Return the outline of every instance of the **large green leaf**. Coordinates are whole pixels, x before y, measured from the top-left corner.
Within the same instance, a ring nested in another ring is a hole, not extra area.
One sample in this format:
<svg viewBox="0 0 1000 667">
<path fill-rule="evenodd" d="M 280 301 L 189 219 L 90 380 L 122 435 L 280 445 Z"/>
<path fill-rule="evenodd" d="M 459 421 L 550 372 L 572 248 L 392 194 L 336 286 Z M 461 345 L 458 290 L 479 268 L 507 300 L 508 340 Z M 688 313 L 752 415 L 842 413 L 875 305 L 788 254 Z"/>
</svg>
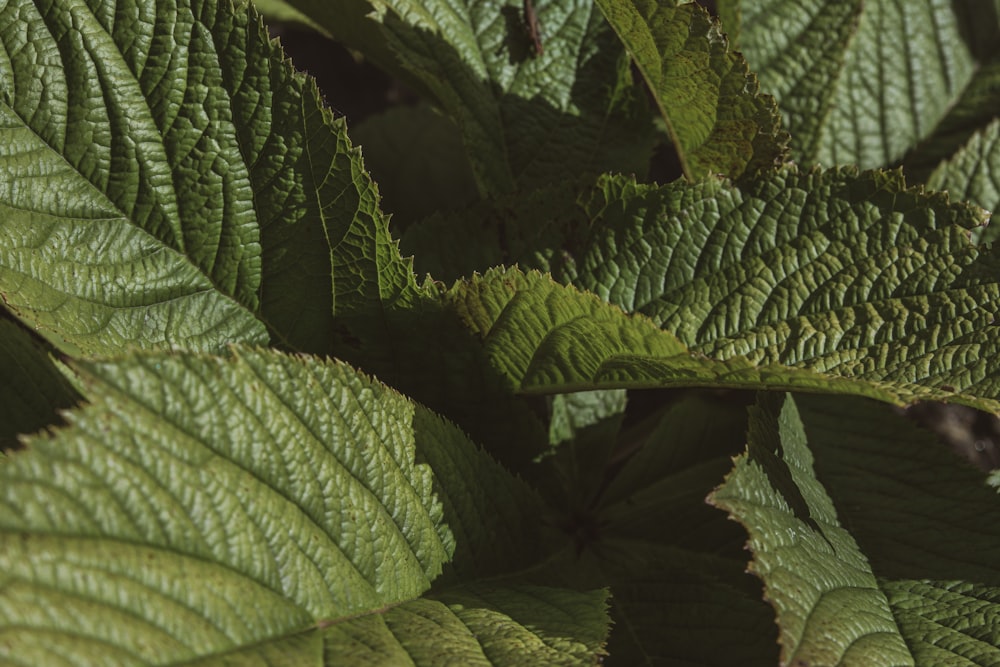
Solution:
<svg viewBox="0 0 1000 667">
<path fill-rule="evenodd" d="M 784 0 L 743 4 L 737 0 L 718 3 L 723 26 L 732 39 L 738 31 L 738 46 L 746 54 L 766 91 L 777 98 L 787 127 L 791 135 L 791 146 L 796 155 L 803 157 L 815 156 L 821 140 L 821 130 L 831 111 L 849 42 L 855 33 L 863 0 L 794 2 Z"/>
<path fill-rule="evenodd" d="M 940 395 L 995 408 L 995 357 L 990 329 L 996 313 L 996 259 L 991 250 L 978 249 L 969 242 L 970 229 L 982 221 L 982 212 L 966 205 L 949 203 L 946 197 L 906 189 L 896 174 L 785 171 L 740 190 L 720 182 L 650 188 L 610 179 L 589 204 L 597 223 L 584 239 L 573 267 L 573 282 L 622 307 L 650 316 L 629 319 L 618 309 L 537 276 L 495 271 L 459 284 L 444 298 L 474 332 L 481 336 L 490 362 L 522 391 L 564 391 L 616 386 L 710 385 L 796 387 L 813 390 L 844 391 L 903 401 Z"/>
<path fill-rule="evenodd" d="M 750 535 L 749 546 L 754 556 L 752 570 L 764 580 L 767 597 L 777 612 L 783 664 L 825 664 L 913 665 L 907 646 L 893 618 L 888 601 L 863 554 L 848 531 L 839 524 L 835 507 L 814 474 L 810 452 L 794 402 L 779 395 L 763 397 L 759 406 L 751 411 L 748 453 L 737 460 L 736 467 L 712 497 L 712 502 L 742 523 Z"/>
<path fill-rule="evenodd" d="M 68 415 L 70 425 L 49 437 L 36 437 L 0 467 L 0 573 L 0 654 L 44 665 L 59 655 L 81 664 L 107 663 L 166 664 L 230 652 L 267 652 L 272 641 L 286 646 L 298 632 L 320 631 L 327 661 L 340 662 L 353 650 L 343 642 L 357 630 L 380 633 L 399 655 L 409 655 L 419 664 L 432 664 L 423 617 L 453 618 L 447 631 L 434 634 L 437 648 L 459 651 L 482 650 L 469 636 L 479 622 L 501 634 L 487 664 L 521 664 L 546 646 L 571 663 L 596 654 L 605 635 L 604 594 L 445 587 L 431 600 L 417 602 L 454 551 L 464 580 L 516 563 L 518 550 L 531 551 L 532 495 L 479 452 L 457 429 L 399 395 L 340 364 L 239 348 L 232 359 L 186 354 L 133 356 L 120 361 L 78 362 L 91 405 Z M 532 640 L 521 647 L 502 643 L 507 631 Z M 565 605 L 566 617 L 544 620 L 552 605 Z M 302 659 L 317 648 L 316 642 L 295 643 Z M 465 546 L 456 550 L 448 520 Z"/>
<path fill-rule="evenodd" d="M 266 342 L 271 334 L 279 343 L 305 350 L 324 350 L 329 343 L 333 309 L 349 310 L 359 294 L 393 298 L 405 289 L 408 273 L 383 260 L 391 247 L 374 188 L 343 128 L 322 106 L 314 84 L 293 71 L 250 10 L 204 0 L 182 1 L 176 7 L 148 2 L 120 14 L 103 3 L 14 1 L 0 9 L 0 39 L 8 56 L 0 66 L 0 133 L 1 204 L 5 221 L 0 231 L 0 292 L 10 308 L 68 352 L 109 352 L 128 346 L 173 346 L 217 350 L 230 341 Z"/>
<path fill-rule="evenodd" d="M 749 453 L 715 496 L 715 502 L 727 508 L 749 529 L 756 571 L 763 577 L 783 631 L 786 656 L 835 656 L 862 650 L 864 664 L 994 664 L 1000 657 L 1000 640 L 995 621 L 1000 609 L 1000 569 L 997 565 L 999 507 L 996 494 L 983 483 L 983 475 L 911 423 L 868 401 L 800 396 L 784 402 L 768 399 L 755 414 L 756 436 L 751 438 Z M 875 645 L 904 641 L 906 652 L 891 662 Z"/>
<path fill-rule="evenodd" d="M 997 42 L 1000 36 L 997 3 L 988 1 L 926 2 L 811 0 L 804 2 L 781 0 L 748 3 L 731 1 L 720 4 L 725 28 L 739 33 L 739 45 L 766 90 L 777 97 L 795 141 L 796 157 L 804 163 L 855 164 L 868 168 L 891 165 L 913 150 L 907 161 L 934 162 L 950 154 L 975 130 L 996 115 Z"/>
<path fill-rule="evenodd" d="M 749 72 L 746 62 L 740 54 L 730 51 L 727 39 L 705 9 L 695 3 L 679 4 L 654 0 L 596 0 L 627 48 L 651 89 L 687 177 L 693 179 L 713 174 L 735 177 L 772 167 L 783 159 L 788 136 L 781 128 L 780 115 L 772 98 L 758 94 L 756 77 Z"/>
<path fill-rule="evenodd" d="M 722 180 L 654 186 L 610 176 L 589 187 L 569 186 L 539 190 L 514 212 L 515 217 L 539 201 L 539 215 L 496 231 L 454 236 L 474 240 L 481 253 L 459 253 L 445 241 L 440 255 L 421 263 L 455 274 L 504 259 L 545 270 L 575 288 L 562 287 L 542 276 L 498 269 L 457 281 L 452 289 L 433 294 L 392 315 L 394 336 L 370 327 L 356 331 L 356 348 L 341 353 L 456 420 L 502 457 L 526 440 L 490 436 L 511 425 L 498 405 L 505 392 L 548 393 L 628 387 L 721 386 L 748 388 L 794 388 L 818 392 L 853 393 L 900 403 L 935 397 L 996 410 L 998 394 L 994 326 L 1000 290 L 996 251 L 969 240 L 987 216 L 981 209 L 906 186 L 899 172 L 806 171 L 788 168 L 735 185 Z M 468 212 L 435 218 L 408 230 L 408 247 L 431 253 L 434 238 L 447 239 L 490 204 L 479 204 Z M 478 387 L 435 370 L 458 365 L 477 369 Z M 533 456 L 543 450 L 538 438 L 523 454 Z M 499 199 L 492 208 L 500 216 L 507 200 Z M 602 304 L 580 288 L 611 304 Z"/>
</svg>

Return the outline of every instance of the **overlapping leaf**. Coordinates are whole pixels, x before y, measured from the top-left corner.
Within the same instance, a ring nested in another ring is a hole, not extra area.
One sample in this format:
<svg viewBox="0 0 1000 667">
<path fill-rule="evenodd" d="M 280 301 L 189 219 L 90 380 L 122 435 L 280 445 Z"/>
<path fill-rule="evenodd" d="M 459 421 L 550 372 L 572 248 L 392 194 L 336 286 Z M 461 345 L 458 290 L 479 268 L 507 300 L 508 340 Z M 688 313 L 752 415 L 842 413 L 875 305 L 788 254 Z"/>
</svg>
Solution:
<svg viewBox="0 0 1000 667">
<path fill-rule="evenodd" d="M 756 77 L 751 74 L 743 57 L 729 49 L 728 41 L 703 7 L 695 3 L 680 4 L 650 0 L 598 0 L 598 4 L 624 43 L 653 92 L 686 175 L 690 180 L 717 173 L 734 178 L 772 167 L 783 159 L 788 136 L 781 128 L 779 113 L 772 97 L 758 94 Z"/>
<path fill-rule="evenodd" d="M 726 510 L 747 529 L 754 558 L 751 569 L 764 580 L 767 597 L 777 612 L 783 664 L 848 664 L 860 660 L 873 665 L 899 665 L 914 664 L 893 617 L 889 603 L 864 555 L 847 530 L 840 526 L 834 506 L 814 474 L 811 455 L 793 401 L 769 395 L 751 414 L 748 453 L 737 460 L 735 469 L 712 497 L 712 503 Z"/>
<path fill-rule="evenodd" d="M 456 548 L 450 522 L 461 539 L 458 575 L 466 579 L 517 564 L 516 551 L 531 553 L 532 494 L 482 455 L 456 428 L 342 364 L 241 349 L 231 359 L 184 354 L 138 356 L 115 362 L 80 363 L 92 405 L 70 415 L 70 426 L 49 438 L 37 438 L 2 466 L 0 574 L 0 654 L 45 664 L 56 656 L 70 656 L 81 665 L 94 659 L 159 665 L 225 652 L 264 652 L 269 642 L 288 642 L 293 634 L 320 630 L 327 661 L 342 659 L 352 649 L 343 642 L 360 630 L 380 634 L 393 650 L 431 665 L 429 650 L 486 650 L 468 634 L 478 623 L 500 634 L 486 664 L 522 664 L 539 650 L 574 660 L 595 655 L 604 639 L 604 594 L 486 589 L 477 594 L 453 586 L 440 591 L 438 601 L 417 602 Z M 427 617 L 452 617 L 450 630 L 436 633 L 433 647 L 421 625 Z M 541 622 L 547 605 L 564 605 L 565 617 Z M 503 633 L 519 633 L 521 638 L 505 643 Z M 307 653 L 317 646 L 304 640 L 298 647 Z"/>
<path fill-rule="evenodd" d="M 996 113 L 997 39 L 1000 34 L 997 6 L 995 2 L 909 3 L 884 0 L 863 3 L 822 0 L 803 2 L 772 0 L 768 2 L 724 2 L 721 7 L 725 28 L 739 34 L 739 44 L 765 90 L 776 95 L 793 134 L 798 159 L 804 163 L 855 164 L 868 168 L 887 166 L 913 151 L 910 160 L 931 164 L 952 153 L 976 128 L 984 126 Z"/>
<path fill-rule="evenodd" d="M 652 129 L 644 98 L 633 87 L 626 57 L 600 13 L 590 1 L 552 2 L 541 0 L 533 4 L 540 22 L 544 53 L 536 55 L 526 31 L 522 3 L 509 0 L 435 0 L 431 2 L 404 0 L 377 0 L 372 3 L 381 29 L 380 36 L 396 55 L 393 68 L 426 92 L 458 123 L 481 192 L 499 193 L 525 189 L 566 178 L 567 172 L 596 174 L 604 171 L 645 172 L 652 141 Z M 340 14 L 310 0 L 294 0 L 291 4 L 337 35 Z"/>
<path fill-rule="evenodd" d="M 940 165 L 931 175 L 928 181 L 928 187 L 948 192 L 953 199 L 969 201 L 990 211 L 1000 211 L 1000 118 L 989 124 L 984 130 L 976 134 L 950 159 Z M 993 240 L 1000 231 L 1000 225 L 991 225 L 982 231 L 986 240 Z"/>
<path fill-rule="evenodd" d="M 952 397 L 955 390 L 991 400 L 998 395 L 991 331 L 995 318 L 998 289 L 996 252 L 969 241 L 985 222 L 987 213 L 942 195 L 907 188 L 898 173 L 841 170 L 800 172 L 787 169 L 734 186 L 721 181 L 648 187 L 622 178 L 606 178 L 593 187 L 566 188 L 540 193 L 546 201 L 537 219 L 524 215 L 522 224 L 476 238 L 485 259 L 501 257 L 546 271 L 629 312 L 643 313 L 689 348 L 719 361 L 746 357 L 759 366 L 782 364 L 897 387 L 898 395 Z M 465 217 L 460 214 L 428 221 L 409 230 L 406 245 L 425 252 L 421 264 L 454 273 L 476 268 L 477 254 L 434 256 L 430 238 L 461 226 Z"/>
<path fill-rule="evenodd" d="M 574 264 L 574 282 L 625 308 L 651 316 L 628 319 L 617 309 L 536 276 L 494 272 L 458 285 L 446 298 L 470 328 L 483 338 L 487 357 L 520 390 L 576 390 L 607 386 L 707 385 L 782 386 L 853 392 L 905 401 L 921 396 L 978 396 L 985 407 L 998 395 L 990 332 L 998 288 L 992 251 L 974 247 L 967 236 L 982 219 L 981 211 L 905 188 L 892 174 L 808 173 L 783 172 L 742 191 L 720 183 L 648 189 L 614 181 L 591 202 L 595 224 Z"/>
<path fill-rule="evenodd" d="M 119 15 L 105 5 L 62 2 L 42 4 L 18 0 L 0 10 L 0 38 L 9 57 L 2 66 L 0 116 L 3 225 L 0 229 L 0 292 L 10 308 L 68 352 L 109 352 L 128 346 L 171 346 L 215 350 L 232 341 L 266 342 L 272 334 L 278 342 L 303 349 L 326 349 L 332 324 L 331 302 L 348 311 L 359 295 L 394 298 L 404 290 L 407 273 L 384 254 L 392 249 L 373 187 L 343 129 L 322 106 L 314 85 L 293 71 L 250 11 L 198 0 L 173 7 L 147 2 Z M 373 286 L 359 276 L 372 264 L 383 283 Z"/>
<path fill-rule="evenodd" d="M 970 243 L 969 233 L 984 221 L 984 212 L 941 195 L 906 188 L 900 176 L 893 173 L 837 171 L 799 173 L 787 170 L 736 188 L 721 183 L 653 188 L 612 180 L 585 205 L 593 226 L 583 233 L 573 270 L 573 282 L 630 311 L 644 313 L 691 348 L 720 360 L 743 355 L 759 364 L 780 363 L 832 374 L 913 388 L 919 384 L 946 397 L 952 389 L 989 399 L 998 396 L 990 332 L 998 288 L 995 253 Z"/>
<path fill-rule="evenodd" d="M 910 423 L 872 403 L 854 399 L 800 397 L 783 403 L 769 399 L 754 416 L 749 452 L 713 499 L 731 512 L 750 532 L 755 571 L 763 578 L 782 627 L 785 658 L 824 662 L 849 659 L 853 651 L 868 664 L 962 664 L 968 661 L 990 664 L 1000 657 L 996 627 L 998 585 L 996 517 L 1000 511 L 995 493 L 983 484 L 982 475 Z"/>
</svg>

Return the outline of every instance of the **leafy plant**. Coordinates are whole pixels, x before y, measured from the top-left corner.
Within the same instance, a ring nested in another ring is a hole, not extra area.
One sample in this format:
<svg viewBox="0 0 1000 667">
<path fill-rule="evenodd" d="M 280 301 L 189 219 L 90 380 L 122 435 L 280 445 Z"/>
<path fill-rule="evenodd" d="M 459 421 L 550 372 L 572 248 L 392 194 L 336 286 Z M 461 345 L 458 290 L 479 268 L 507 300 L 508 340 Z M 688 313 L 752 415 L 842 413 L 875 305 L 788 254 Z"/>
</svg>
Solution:
<svg viewBox="0 0 1000 667">
<path fill-rule="evenodd" d="M 1000 412 L 1000 265 L 987 210 L 997 206 L 998 3 L 719 2 L 721 25 L 698 5 L 648 0 L 535 0 L 542 49 L 525 30 L 522 3 L 488 0 L 266 0 L 260 9 L 343 40 L 426 97 L 424 105 L 393 109 L 354 128 L 396 214 L 391 221 L 344 120 L 325 108 L 314 81 L 294 70 L 251 6 L 208 0 L 10 0 L 0 6 L 0 208 L 0 364 L 5 376 L 0 403 L 0 660 L 6 664 L 794 664 L 992 664 L 1000 661 L 1000 505 L 988 479 L 887 406 L 934 399 Z M 387 147 L 417 127 L 427 153 L 396 160 Z M 676 180 L 652 182 L 666 146 L 677 160 Z"/>
</svg>

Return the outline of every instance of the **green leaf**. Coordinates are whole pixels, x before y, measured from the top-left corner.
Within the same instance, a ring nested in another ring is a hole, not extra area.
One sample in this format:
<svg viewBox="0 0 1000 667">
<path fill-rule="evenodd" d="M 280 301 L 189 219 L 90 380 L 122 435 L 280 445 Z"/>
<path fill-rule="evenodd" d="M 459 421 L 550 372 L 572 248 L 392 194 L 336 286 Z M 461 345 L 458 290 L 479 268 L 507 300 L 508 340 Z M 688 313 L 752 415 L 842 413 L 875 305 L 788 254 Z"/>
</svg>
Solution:
<svg viewBox="0 0 1000 667">
<path fill-rule="evenodd" d="M 800 367 L 765 361 L 759 363 L 739 355 L 710 357 L 688 349 L 680 340 L 645 317 L 627 315 L 590 294 L 562 286 L 537 273 L 522 274 L 516 270 L 493 271 L 457 286 L 445 296 L 448 309 L 457 314 L 475 335 L 482 337 L 483 351 L 491 367 L 509 380 L 511 390 L 526 393 L 559 393 L 600 388 L 710 387 L 789 389 L 855 394 L 892 402 L 902 402 L 923 396 L 946 395 L 977 403 L 967 385 L 968 396 L 957 395 L 951 390 L 931 388 L 917 381 L 893 380 L 857 373 L 817 372 L 804 364 Z M 989 369 L 980 369 L 984 376 L 978 399 L 979 405 L 994 406 Z M 962 375 L 949 369 L 941 369 L 942 379 L 962 382 Z M 951 349 L 940 354 L 952 358 Z"/>
<path fill-rule="evenodd" d="M 376 0 L 373 4 L 385 38 L 396 57 L 397 67 L 416 80 L 459 125 L 481 193 L 500 193 L 528 189 L 575 174 L 614 171 L 645 173 L 653 134 L 645 100 L 632 85 L 628 62 L 600 13 L 589 0 L 533 3 L 541 28 L 544 52 L 536 57 L 526 32 L 521 2 L 495 0 Z"/>
<path fill-rule="evenodd" d="M 885 0 L 841 2 L 826 0 L 800 2 L 774 1 L 762 3 L 724 3 L 725 26 L 739 32 L 740 46 L 764 88 L 776 96 L 794 138 L 795 155 L 801 163 L 856 164 L 865 169 L 893 164 L 914 148 L 929 155 L 910 159 L 934 162 L 951 153 L 973 130 L 991 120 L 996 107 L 995 62 L 1000 27 L 995 2 L 903 3 Z"/>
<path fill-rule="evenodd" d="M 791 136 L 791 147 L 795 155 L 808 160 L 814 159 L 820 146 L 821 131 L 833 108 L 838 80 L 843 70 L 845 54 L 855 33 L 862 8 L 862 0 L 792 2 L 777 0 L 770 2 L 723 2 L 719 4 L 719 13 L 725 30 L 732 40 L 734 29 L 739 33 L 739 48 L 746 54 L 759 78 L 762 88 L 778 100 L 786 128 Z"/>
<path fill-rule="evenodd" d="M 931 175 L 928 181 L 929 188 L 947 191 L 952 198 L 971 202 L 989 211 L 1000 211 L 1000 120 L 995 120 L 982 131 L 976 134 L 952 157 L 937 168 Z M 993 225 L 982 230 L 980 241 L 995 241 L 999 228 Z"/>
<path fill-rule="evenodd" d="M 40 345 L 13 322 L 0 316 L 0 375 L 4 380 L 0 385 L 0 450 L 16 447 L 17 435 L 31 433 L 60 421 L 57 412 L 75 404 L 79 397 Z"/>
<path fill-rule="evenodd" d="M 350 664 L 371 665 L 413 664 L 419 667 L 454 664 L 490 667 L 494 666 L 528 664 L 553 665 L 591 665 L 603 652 L 601 648 L 607 632 L 604 591 L 580 592 L 538 587 L 493 587 L 479 586 L 453 589 L 435 599 L 420 599 L 389 609 L 382 615 L 349 619 L 322 631 L 327 664 L 336 664 L 338 659 L 350 658 Z"/>
<path fill-rule="evenodd" d="M 984 212 L 941 195 L 907 188 L 899 173 L 785 170 L 735 187 L 719 181 L 693 185 L 637 186 L 624 180 L 608 180 L 584 205 L 592 225 L 569 244 L 577 249 L 572 276 L 574 284 L 626 309 L 647 315 L 693 350 L 717 359 L 732 359 L 744 355 L 757 365 L 780 363 L 843 377 L 863 378 L 915 397 L 927 390 L 944 399 L 954 390 L 990 400 L 999 395 L 988 363 L 994 307 L 997 289 L 994 251 L 970 244 L 969 233 L 984 222 Z"/>
<path fill-rule="evenodd" d="M 323 29 L 306 15 L 283 0 L 253 0 L 253 4 L 260 13 L 265 16 L 268 21 L 272 23 L 299 25 L 323 33 Z"/>
<path fill-rule="evenodd" d="M 521 529 L 526 517 L 516 511 L 532 504 L 532 495 L 488 460 L 454 427 L 342 364 L 240 348 L 232 359 L 186 354 L 133 356 L 120 361 L 76 362 L 86 381 L 90 405 L 68 415 L 70 426 L 49 437 L 34 437 L 0 468 L 0 533 L 0 587 L 5 601 L 0 619 L 0 652 L 45 665 L 56 656 L 75 655 L 82 665 L 100 653 L 105 660 L 163 664 L 285 640 L 305 630 L 386 612 L 423 594 L 456 547 L 443 513 L 448 512 L 464 543 L 463 569 L 469 577 L 488 548 L 497 551 L 493 564 L 530 545 Z M 553 591 L 547 595 L 577 605 L 574 616 L 540 630 L 594 653 L 603 638 L 603 599 Z M 483 595 L 483 613 L 528 605 L 514 592 Z M 540 612 L 525 608 L 520 617 L 531 621 Z M 403 618 L 397 633 L 414 632 Z M 336 660 L 336 643 L 326 638 L 327 647 Z M 481 490 L 478 475 L 492 480 Z"/>
<path fill-rule="evenodd" d="M 816 458 L 816 470 L 836 504 L 839 515 L 866 556 L 887 595 L 898 624 L 918 664 L 967 664 L 968 659 L 985 665 L 1000 659 L 1000 636 L 991 620 L 999 612 L 1000 572 L 998 556 L 1000 509 L 995 491 L 983 484 L 983 474 L 958 458 L 926 431 L 874 404 L 854 399 L 822 400 L 804 396 L 796 399 L 809 442 Z"/>
<path fill-rule="evenodd" d="M 783 159 L 788 136 L 780 127 L 780 117 L 773 99 L 758 94 L 757 82 L 741 55 L 730 50 L 727 39 L 705 9 L 694 3 L 676 5 L 672 2 L 657 2 L 653 0 L 598 0 L 598 4 L 625 45 L 652 91 L 686 175 L 691 181 L 715 173 L 735 178 L 770 168 Z"/>
<path fill-rule="evenodd" d="M 969 242 L 985 222 L 986 213 L 940 194 L 908 189 L 899 173 L 840 170 L 800 172 L 789 168 L 735 185 L 720 181 L 660 186 L 642 185 L 620 177 L 600 179 L 595 186 L 572 185 L 538 192 L 538 218 L 526 214 L 527 206 L 513 209 L 514 224 L 491 234 L 477 232 L 476 248 L 491 248 L 523 266 L 536 267 L 624 309 L 649 316 L 693 352 L 734 363 L 743 356 L 760 368 L 775 364 L 807 368 L 825 375 L 867 380 L 906 403 L 922 396 L 961 401 L 977 396 L 976 405 L 994 411 L 997 391 L 988 359 L 998 289 L 995 251 Z M 406 236 L 406 248 L 429 252 L 433 238 L 447 238 L 485 208 L 486 204 L 413 226 Z M 421 263 L 455 273 L 475 267 L 476 254 L 451 252 L 444 244 L 439 262 L 432 256 Z M 569 390 L 593 389 L 595 385 L 570 383 Z M 494 203 L 495 215 L 502 215 L 506 202 Z M 620 344 L 615 354 L 629 354 L 629 344 Z M 650 379 L 656 370 L 649 364 L 643 378 Z M 641 345 L 630 352 L 645 355 Z M 812 388 L 826 390 L 820 380 Z"/>
<path fill-rule="evenodd" d="M 849 664 L 862 660 L 869 665 L 895 665 L 914 664 L 891 612 L 889 603 L 861 550 L 838 520 L 836 510 L 821 484 L 815 478 L 810 451 L 794 402 L 779 395 L 763 397 L 759 406 L 751 411 L 748 453 L 738 459 L 734 470 L 712 497 L 713 504 L 726 510 L 748 530 L 753 558 L 752 569 L 765 583 L 767 597 L 775 609 L 779 626 L 782 664 Z"/>
<path fill-rule="evenodd" d="M 373 185 L 339 123 L 322 107 L 315 85 L 294 71 L 251 12 L 196 0 L 117 17 L 113 12 L 91 12 L 62 1 L 43 13 L 27 0 L 17 0 L 0 10 L 0 25 L 27 26 L 2 32 L 7 54 L 0 117 L 0 172 L 8 186 L 0 192 L 6 222 L 0 232 L 0 292 L 10 308 L 67 352 L 113 352 L 127 346 L 175 346 L 216 351 L 229 341 L 262 343 L 269 339 L 264 323 L 279 342 L 294 348 L 326 350 L 332 331 L 332 305 L 346 311 L 373 296 L 391 300 L 406 290 L 410 269 L 394 253 Z"/>
</svg>

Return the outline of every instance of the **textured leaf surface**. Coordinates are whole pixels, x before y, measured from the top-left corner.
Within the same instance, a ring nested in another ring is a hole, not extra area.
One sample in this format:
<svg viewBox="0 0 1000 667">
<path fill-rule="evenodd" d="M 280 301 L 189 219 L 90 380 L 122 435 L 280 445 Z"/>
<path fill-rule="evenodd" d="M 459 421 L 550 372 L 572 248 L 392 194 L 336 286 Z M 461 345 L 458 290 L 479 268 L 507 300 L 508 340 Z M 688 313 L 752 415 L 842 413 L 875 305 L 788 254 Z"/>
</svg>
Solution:
<svg viewBox="0 0 1000 667">
<path fill-rule="evenodd" d="M 147 3 L 123 14 L 79 3 L 57 2 L 44 6 L 18 0 L 0 10 L 0 38 L 9 57 L 3 66 L 0 169 L 6 186 L 0 192 L 6 222 L 0 230 L 0 293 L 12 310 L 69 352 L 109 352 L 128 346 L 172 346 L 216 350 L 231 341 L 267 342 L 266 325 L 279 342 L 303 349 L 325 349 L 330 335 L 333 300 L 346 309 L 358 293 L 388 297 L 403 289 L 399 272 L 380 262 L 389 243 L 373 187 L 339 123 L 322 108 L 315 86 L 292 70 L 250 11 L 200 0 L 182 2 L 175 8 Z"/>
<path fill-rule="evenodd" d="M 948 192 L 953 199 L 969 201 L 989 211 L 1000 211 L 1000 120 L 995 120 L 981 132 L 976 134 L 950 159 L 935 170 L 928 181 L 928 187 Z M 983 230 L 983 240 L 993 241 L 1000 232 L 1000 226 L 992 225 Z"/>
<path fill-rule="evenodd" d="M 601 647 L 607 634 L 608 619 L 605 610 L 606 591 L 583 592 L 530 586 L 510 587 L 475 586 L 448 590 L 430 599 L 415 600 L 392 608 L 381 615 L 352 619 L 322 631 L 327 665 L 349 657 L 351 665 L 385 665 L 412 664 L 418 667 L 434 667 L 450 664 L 488 667 L 525 664 L 561 666 L 593 664 L 603 652 Z"/>
<path fill-rule="evenodd" d="M 163 663 L 240 650 L 258 642 L 280 641 L 309 628 L 383 612 L 424 593 L 456 547 L 443 515 L 448 511 L 464 546 L 461 567 L 472 573 L 478 556 L 494 548 L 498 561 L 526 544 L 518 508 L 531 507 L 532 495 L 488 460 L 454 427 L 342 364 L 241 349 L 232 360 L 192 355 L 146 355 L 115 362 L 78 362 L 87 380 L 90 406 L 69 415 L 70 426 L 49 438 L 36 438 L 2 465 L 0 576 L 0 652 L 40 665 L 71 654 L 83 665 L 100 656 L 104 662 Z M 580 617 L 580 642 L 596 651 L 594 613 Z M 567 603 L 585 607 L 591 602 L 568 595 Z M 603 615 L 603 594 L 591 606 Z M 403 619 L 400 632 L 412 632 Z"/>
<path fill-rule="evenodd" d="M 885 592 L 900 629 L 919 665 L 993 663 L 1000 661 L 1000 639 L 995 622 L 1000 584 L 1000 534 L 1000 507 L 996 493 L 983 483 L 983 474 L 957 458 L 926 431 L 872 403 L 853 399 L 823 400 L 805 396 L 795 398 L 816 463 L 816 471 L 837 506 L 838 513 L 864 553 Z"/>
<path fill-rule="evenodd" d="M 793 133 L 798 160 L 806 163 L 855 164 L 868 168 L 893 164 L 925 139 L 938 146 L 921 148 L 942 157 L 951 153 L 975 127 L 982 127 L 995 114 L 996 96 L 994 65 L 1000 28 L 995 2 L 901 2 L 882 0 L 861 3 L 826 0 L 795 2 L 772 0 L 768 2 L 724 3 L 723 19 L 739 33 L 740 46 L 765 89 L 776 96 Z"/>
<path fill-rule="evenodd" d="M 32 439 L 29 449 L 2 466 L 5 627 L 33 640 L 41 654 L 57 655 L 72 647 L 78 633 L 84 646 L 105 643 L 146 662 L 179 660 L 308 627 L 312 621 L 364 612 L 421 595 L 454 548 L 427 466 L 413 464 L 412 404 L 339 365 L 308 362 L 274 354 L 245 351 L 233 362 L 197 356 L 145 356 L 122 362 L 79 365 L 95 382 L 88 396 L 94 405 L 71 415 L 71 427 L 51 439 Z"/>
<path fill-rule="evenodd" d="M 41 345 L 10 320 L 0 318 L 0 378 L 4 378 L 0 385 L 0 450 L 16 446 L 18 434 L 28 434 L 60 421 L 56 411 L 71 407 L 79 397 L 45 352 Z"/>
<path fill-rule="evenodd" d="M 862 0 L 791 2 L 784 0 L 759 2 L 721 2 L 718 7 L 724 30 L 733 38 L 733 29 L 739 32 L 739 48 L 747 55 L 763 89 L 779 101 L 785 124 L 791 136 L 791 146 L 796 155 L 809 158 L 817 154 L 823 125 L 828 119 L 835 100 L 838 80 L 843 70 L 844 60 L 851 39 L 855 34 L 862 7 Z"/>
<path fill-rule="evenodd" d="M 941 195 L 906 188 L 899 173 L 836 171 L 786 171 L 736 187 L 717 182 L 657 188 L 605 180 L 604 189 L 584 205 L 592 228 L 581 235 L 571 275 L 572 282 L 629 311 L 644 313 L 692 349 L 720 360 L 743 354 L 757 364 L 781 363 L 839 376 L 866 379 L 916 392 L 931 391 L 944 399 L 955 390 L 990 400 L 998 396 L 991 336 L 998 285 L 994 250 L 973 246 L 968 235 L 984 221 L 984 212 Z"/>
<path fill-rule="evenodd" d="M 756 77 L 750 73 L 743 57 L 729 49 L 728 41 L 703 7 L 693 3 L 679 5 L 651 0 L 598 0 L 598 4 L 625 45 L 652 90 L 687 177 L 692 180 L 714 173 L 734 178 L 771 167 L 783 158 L 788 137 L 781 128 L 779 113 L 772 97 L 758 94 Z"/>
<path fill-rule="evenodd" d="M 446 244 L 435 260 L 431 241 L 461 227 L 468 217 L 458 213 L 416 225 L 407 233 L 407 247 L 427 253 L 420 266 L 455 274 L 476 268 L 475 262 L 501 257 L 548 272 L 629 312 L 643 313 L 693 351 L 724 361 L 744 356 L 757 366 L 781 364 L 878 384 L 906 402 L 921 396 L 963 401 L 977 396 L 979 406 L 993 411 L 998 393 L 992 338 L 998 292 L 996 251 L 970 242 L 986 219 L 986 213 L 945 196 L 907 188 L 898 173 L 784 170 L 734 186 L 721 181 L 659 186 L 640 185 L 620 177 L 600 180 L 596 186 L 573 186 L 537 193 L 545 201 L 534 218 L 527 213 L 528 204 L 513 213 L 522 222 L 492 235 L 479 233 L 477 248 L 492 248 L 494 255 L 455 254 Z M 468 215 L 481 213 L 482 206 L 469 210 Z M 496 216 L 506 204 L 496 202 Z"/>
<path fill-rule="evenodd" d="M 935 395 L 954 397 L 988 407 L 993 406 L 991 365 L 977 363 L 972 370 L 986 375 L 981 385 L 965 389 L 970 396 L 957 395 L 953 390 L 964 380 L 958 368 L 941 367 L 939 381 L 952 381 L 951 389 L 932 389 L 918 380 L 896 380 L 880 377 L 876 371 L 858 372 L 858 364 L 851 365 L 851 373 L 835 368 L 818 372 L 804 364 L 800 367 L 716 352 L 711 356 L 691 351 L 679 339 L 644 316 L 626 316 L 622 311 L 587 294 L 557 284 L 539 274 L 493 271 L 458 285 L 446 295 L 450 307 L 483 342 L 483 350 L 492 367 L 511 381 L 514 391 L 550 393 L 600 388 L 683 386 L 712 386 L 738 388 L 788 388 L 835 393 L 857 394 L 895 403 Z M 954 363 L 959 356 L 947 348 L 942 354 Z M 885 344 L 886 349 L 906 352 L 902 345 Z M 985 341 L 988 332 L 981 330 L 974 332 Z M 979 353 L 978 345 L 969 348 Z"/>
<path fill-rule="evenodd" d="M 794 402 L 779 395 L 763 397 L 759 406 L 751 411 L 748 453 L 737 460 L 735 469 L 712 497 L 713 504 L 726 510 L 747 529 L 754 558 L 751 568 L 765 583 L 766 594 L 777 613 L 783 664 L 843 664 L 898 665 L 914 664 L 890 610 L 889 603 L 858 544 L 840 524 L 833 503 L 815 477 L 810 451 Z"/>
</svg>

